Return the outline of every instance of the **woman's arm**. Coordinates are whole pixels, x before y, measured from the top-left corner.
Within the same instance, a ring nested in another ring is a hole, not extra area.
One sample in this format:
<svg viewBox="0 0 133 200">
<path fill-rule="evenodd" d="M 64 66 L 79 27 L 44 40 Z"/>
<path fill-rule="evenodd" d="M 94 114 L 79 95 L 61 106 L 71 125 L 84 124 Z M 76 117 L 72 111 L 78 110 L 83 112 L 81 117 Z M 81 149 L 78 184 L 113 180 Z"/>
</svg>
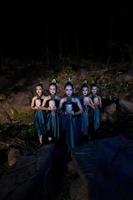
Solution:
<svg viewBox="0 0 133 200">
<path fill-rule="evenodd" d="M 51 109 L 48 107 L 46 107 L 46 102 L 50 99 L 49 95 L 48 97 L 45 97 L 42 104 L 41 108 L 42 110 L 46 110 L 46 111 Z"/>
<path fill-rule="evenodd" d="M 47 102 L 47 97 L 45 98 L 44 99 L 42 103 L 42 107 L 41 105 L 43 111 L 44 109 L 45 111 L 46 100 Z"/>
<path fill-rule="evenodd" d="M 91 108 L 95 109 L 95 106 L 91 98 L 89 96 L 89 104 L 88 104 Z"/>
<path fill-rule="evenodd" d="M 67 101 L 67 98 L 65 97 L 61 99 L 59 103 L 59 111 L 62 115 L 64 112 L 62 109 L 63 103 Z"/>
<path fill-rule="evenodd" d="M 59 109 L 62 109 L 63 103 L 66 102 L 66 98 L 62 98 L 59 103 Z"/>
<path fill-rule="evenodd" d="M 102 108 L 102 103 L 101 98 L 102 97 L 98 96 L 99 102 L 99 107 Z"/>
<path fill-rule="evenodd" d="M 75 112 L 74 115 L 78 115 L 82 113 L 83 111 L 82 105 L 81 104 L 78 98 L 75 98 L 75 100 L 79 109 L 79 111 Z"/>
<path fill-rule="evenodd" d="M 35 103 L 36 97 L 34 97 L 32 98 L 31 107 L 32 110 L 37 110 L 38 108 L 39 107 L 35 106 Z"/>
</svg>

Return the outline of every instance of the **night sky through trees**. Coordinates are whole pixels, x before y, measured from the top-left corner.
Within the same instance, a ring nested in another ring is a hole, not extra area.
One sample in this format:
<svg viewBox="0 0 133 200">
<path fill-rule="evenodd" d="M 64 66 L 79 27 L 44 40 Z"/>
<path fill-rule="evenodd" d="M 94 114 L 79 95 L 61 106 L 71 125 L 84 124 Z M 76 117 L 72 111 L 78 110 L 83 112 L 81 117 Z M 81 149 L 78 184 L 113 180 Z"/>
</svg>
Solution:
<svg viewBox="0 0 133 200">
<path fill-rule="evenodd" d="M 132 8 L 128 5 L 111 6 L 109 5 L 105 7 L 93 6 L 88 6 L 89 7 L 77 9 L 75 4 L 75 9 L 66 8 L 66 7 L 55 9 L 49 9 L 49 12 L 46 13 L 47 9 L 46 5 L 37 15 L 37 10 L 31 10 L 27 12 L 18 10 L 14 12 L 10 12 L 8 16 L 4 15 L 3 18 L 2 29 L 2 37 L 1 54 L 2 56 L 31 57 L 44 57 L 48 54 L 55 58 L 60 56 L 74 56 L 86 58 L 93 58 L 97 60 L 106 61 L 111 51 L 115 60 L 119 60 L 124 54 L 125 60 L 128 58 L 127 45 L 131 45 L 131 41 L 133 40 L 133 32 L 132 28 L 133 20 L 133 12 Z"/>
</svg>

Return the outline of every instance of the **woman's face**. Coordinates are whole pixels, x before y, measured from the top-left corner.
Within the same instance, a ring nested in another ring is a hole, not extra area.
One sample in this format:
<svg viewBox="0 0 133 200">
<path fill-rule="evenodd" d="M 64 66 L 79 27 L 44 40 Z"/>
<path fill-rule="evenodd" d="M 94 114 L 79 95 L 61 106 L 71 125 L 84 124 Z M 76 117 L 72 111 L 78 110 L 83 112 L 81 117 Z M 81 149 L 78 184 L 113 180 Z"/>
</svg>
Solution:
<svg viewBox="0 0 133 200">
<path fill-rule="evenodd" d="M 36 89 L 36 94 L 39 96 L 43 95 L 42 94 L 42 87 L 41 86 L 37 86 Z"/>
<path fill-rule="evenodd" d="M 49 90 L 49 91 L 51 95 L 55 95 L 56 93 L 56 86 L 54 85 L 50 85 Z"/>
<path fill-rule="evenodd" d="M 88 94 L 88 88 L 87 87 L 83 87 L 82 90 L 82 94 L 83 96 L 87 96 Z"/>
<path fill-rule="evenodd" d="M 95 95 L 97 94 L 97 87 L 95 86 L 94 85 L 91 89 L 92 94 Z"/>
<path fill-rule="evenodd" d="M 65 89 L 65 92 L 68 97 L 71 97 L 73 93 L 73 89 L 71 85 L 67 85 Z"/>
</svg>

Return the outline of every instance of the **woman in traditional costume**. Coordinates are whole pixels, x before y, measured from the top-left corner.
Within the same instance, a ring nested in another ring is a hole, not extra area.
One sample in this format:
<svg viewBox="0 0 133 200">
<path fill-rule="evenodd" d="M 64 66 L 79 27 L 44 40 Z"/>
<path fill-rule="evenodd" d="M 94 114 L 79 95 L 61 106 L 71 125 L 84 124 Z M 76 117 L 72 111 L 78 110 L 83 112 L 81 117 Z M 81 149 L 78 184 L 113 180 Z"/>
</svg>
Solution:
<svg viewBox="0 0 133 200">
<path fill-rule="evenodd" d="M 61 111 L 62 121 L 62 128 L 65 138 L 65 140 L 69 150 L 70 151 L 76 147 L 78 144 L 79 146 L 80 139 L 80 135 L 78 127 L 78 124 L 81 122 L 78 122 L 78 117 L 82 112 L 82 107 L 80 102 L 78 98 L 74 96 L 73 91 L 74 90 L 73 85 L 70 79 L 69 79 L 67 83 L 65 85 L 65 96 L 60 100 L 60 104 L 59 107 Z"/>
<path fill-rule="evenodd" d="M 57 90 L 56 80 L 54 79 L 53 79 L 49 86 L 49 93 L 50 93 L 44 100 L 42 106 L 43 104 L 44 110 L 47 110 L 47 133 L 48 139 L 49 141 L 54 140 L 58 140 L 59 138 L 59 116 L 58 109 L 59 105 L 60 97 L 56 94 Z"/>
<path fill-rule="evenodd" d="M 32 99 L 31 106 L 32 110 L 36 111 L 34 113 L 34 122 L 37 132 L 39 140 L 39 143 L 42 144 L 43 142 L 43 137 L 47 136 L 45 134 L 46 119 L 46 115 L 45 111 L 42 110 L 42 104 L 45 98 L 45 97 L 43 93 L 43 88 L 42 84 L 37 84 L 35 89 L 36 93 L 36 94 Z"/>
<path fill-rule="evenodd" d="M 92 101 L 90 97 L 89 96 L 89 89 L 87 83 L 87 81 L 85 80 L 82 85 L 81 88 L 82 95 L 80 97 L 80 101 L 83 108 L 83 111 L 81 115 L 81 131 L 83 135 L 83 137 L 87 137 L 88 139 L 89 135 L 89 131 L 90 119 L 91 121 L 90 116 L 90 109 L 94 109 L 94 106 Z"/>
</svg>

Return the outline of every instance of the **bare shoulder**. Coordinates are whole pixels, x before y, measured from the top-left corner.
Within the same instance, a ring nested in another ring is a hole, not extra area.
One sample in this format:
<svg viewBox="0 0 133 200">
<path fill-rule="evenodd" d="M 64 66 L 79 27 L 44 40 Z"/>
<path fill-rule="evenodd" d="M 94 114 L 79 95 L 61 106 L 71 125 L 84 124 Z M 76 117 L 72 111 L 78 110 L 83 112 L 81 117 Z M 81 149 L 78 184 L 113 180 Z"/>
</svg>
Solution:
<svg viewBox="0 0 133 200">
<path fill-rule="evenodd" d="M 37 98 L 37 96 L 34 96 L 32 99 L 31 103 L 31 107 L 34 107 L 35 101 Z"/>
<path fill-rule="evenodd" d="M 59 100 L 62 102 L 65 100 L 65 97 L 64 97 Z"/>
<path fill-rule="evenodd" d="M 44 100 L 46 97 L 44 94 L 41 98 Z"/>
<path fill-rule="evenodd" d="M 64 97 L 60 99 L 61 104 L 62 103 L 66 101 L 66 97 Z"/>
<path fill-rule="evenodd" d="M 50 99 L 50 98 L 49 94 L 48 96 L 46 96 L 45 95 L 44 100 L 46 100 L 46 101 Z"/>
<path fill-rule="evenodd" d="M 32 99 L 33 101 L 37 99 L 37 96 L 34 96 Z"/>
</svg>

